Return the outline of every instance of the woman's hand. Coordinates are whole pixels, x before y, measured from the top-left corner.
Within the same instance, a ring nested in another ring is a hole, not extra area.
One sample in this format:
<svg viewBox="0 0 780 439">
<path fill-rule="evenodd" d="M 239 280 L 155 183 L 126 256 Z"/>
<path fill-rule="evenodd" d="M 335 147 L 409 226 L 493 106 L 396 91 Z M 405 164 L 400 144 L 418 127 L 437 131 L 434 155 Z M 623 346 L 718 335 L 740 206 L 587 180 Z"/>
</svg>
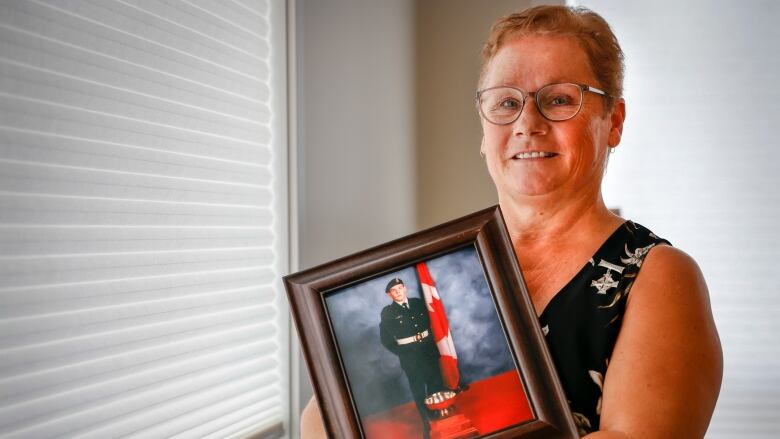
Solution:
<svg viewBox="0 0 780 439">
<path fill-rule="evenodd" d="M 722 352 L 713 319 L 706 285 L 697 264 L 684 252 L 669 246 L 656 246 L 646 257 L 641 271 L 630 293 L 622 326 L 605 376 L 600 431 L 587 436 L 589 438 L 702 438 L 707 429 L 719 391 L 722 377 Z"/>
<path fill-rule="evenodd" d="M 327 437 L 322 419 L 316 399 L 312 397 L 303 411 L 301 417 L 301 439 L 327 439 Z"/>
</svg>

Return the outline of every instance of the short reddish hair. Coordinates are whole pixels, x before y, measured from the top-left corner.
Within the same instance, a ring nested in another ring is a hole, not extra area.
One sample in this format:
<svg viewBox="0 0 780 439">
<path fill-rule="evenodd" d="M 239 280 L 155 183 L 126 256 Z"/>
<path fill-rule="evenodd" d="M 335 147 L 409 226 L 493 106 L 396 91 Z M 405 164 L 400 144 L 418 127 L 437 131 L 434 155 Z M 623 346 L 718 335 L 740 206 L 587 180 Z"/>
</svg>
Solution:
<svg viewBox="0 0 780 439">
<path fill-rule="evenodd" d="M 579 42 L 586 54 L 593 72 L 601 88 L 610 96 L 607 107 L 611 108 L 616 98 L 621 98 L 623 93 L 624 56 L 617 39 L 607 22 L 598 14 L 584 7 L 550 6 L 537 6 L 501 18 L 493 24 L 489 37 L 482 50 L 482 65 L 479 81 L 480 88 L 489 63 L 501 47 L 509 40 L 527 35 L 557 36 L 573 38 Z"/>
</svg>

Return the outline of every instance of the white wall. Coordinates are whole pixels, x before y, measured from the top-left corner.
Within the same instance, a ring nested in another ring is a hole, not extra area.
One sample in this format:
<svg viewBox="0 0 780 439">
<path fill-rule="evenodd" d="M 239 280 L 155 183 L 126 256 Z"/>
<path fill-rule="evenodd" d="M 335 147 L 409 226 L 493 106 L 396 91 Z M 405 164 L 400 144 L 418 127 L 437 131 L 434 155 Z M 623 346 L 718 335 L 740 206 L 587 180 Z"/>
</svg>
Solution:
<svg viewBox="0 0 780 439">
<path fill-rule="evenodd" d="M 563 4 L 563 0 L 542 2 L 529 0 L 492 0 L 488 2 L 469 0 L 426 0 L 417 2 L 416 15 L 416 149 L 417 170 L 416 193 L 416 215 L 418 228 L 430 227 L 497 203 L 497 193 L 479 153 L 482 132 L 474 98 L 481 61 L 481 51 L 492 24 L 500 17 L 539 4 Z"/>
<path fill-rule="evenodd" d="M 334 258 L 413 230 L 414 165 L 413 154 L 413 5 L 412 1 L 350 0 L 319 1 L 303 0 L 298 2 L 299 13 L 298 28 L 299 48 L 298 81 L 300 218 L 301 266 L 305 267 Z"/>
<path fill-rule="evenodd" d="M 298 0 L 296 17 L 298 150 L 298 171 L 299 261 L 302 269 L 414 232 L 414 133 L 413 72 L 414 2 L 410 0 L 334 0 L 325 2 L 318 0 Z M 301 360 L 301 405 L 311 396 L 306 368 Z"/>
<path fill-rule="evenodd" d="M 416 141 L 416 154 L 418 174 L 416 189 L 417 225 L 423 229 L 497 203 L 496 191 L 479 153 L 481 130 L 474 97 L 481 61 L 481 50 L 493 22 L 504 15 L 521 10 L 538 2 L 524 0 L 494 0 L 487 2 L 468 0 L 428 0 L 417 2 L 416 71 Z"/>
<path fill-rule="evenodd" d="M 709 285 L 713 308 L 725 353 L 725 374 L 721 395 L 707 438 L 743 438 L 776 437 L 780 428 L 780 346 L 776 335 L 780 329 L 780 301 L 776 279 L 776 262 L 780 254 L 780 235 L 775 227 L 780 221 L 780 197 L 777 190 L 780 170 L 780 145 L 774 132 L 780 113 L 780 58 L 780 29 L 776 24 L 780 14 L 780 3 L 769 1 L 626 2 L 617 0 L 578 1 L 602 14 L 613 25 L 627 58 L 626 93 L 628 115 L 623 142 L 611 158 L 603 192 L 608 205 L 621 207 L 623 215 L 646 225 L 698 260 Z"/>
</svg>

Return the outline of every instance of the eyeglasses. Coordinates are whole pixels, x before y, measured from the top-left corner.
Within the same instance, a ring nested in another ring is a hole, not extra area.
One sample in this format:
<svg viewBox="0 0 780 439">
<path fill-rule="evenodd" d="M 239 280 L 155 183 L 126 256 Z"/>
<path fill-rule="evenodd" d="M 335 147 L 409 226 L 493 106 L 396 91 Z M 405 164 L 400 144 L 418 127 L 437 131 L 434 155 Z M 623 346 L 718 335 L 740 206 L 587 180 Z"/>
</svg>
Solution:
<svg viewBox="0 0 780 439">
<path fill-rule="evenodd" d="M 564 121 L 572 118 L 578 114 L 582 107 L 585 92 L 591 92 L 606 97 L 610 97 L 607 93 L 597 88 L 582 84 L 570 83 L 557 83 L 543 86 L 535 92 L 526 92 L 518 88 L 507 86 L 498 86 L 477 91 L 476 96 L 480 112 L 487 121 L 497 125 L 505 125 L 513 123 L 519 118 L 528 97 L 533 98 L 541 115 L 551 121 Z"/>
</svg>

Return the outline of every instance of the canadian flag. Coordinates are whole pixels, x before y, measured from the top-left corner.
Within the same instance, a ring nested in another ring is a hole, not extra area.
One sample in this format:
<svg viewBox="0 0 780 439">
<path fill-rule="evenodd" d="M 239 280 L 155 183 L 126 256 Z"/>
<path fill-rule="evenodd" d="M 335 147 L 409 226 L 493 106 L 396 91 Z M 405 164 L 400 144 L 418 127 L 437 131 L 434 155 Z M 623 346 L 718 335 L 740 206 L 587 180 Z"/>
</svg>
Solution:
<svg viewBox="0 0 780 439">
<path fill-rule="evenodd" d="M 444 308 L 434 282 L 430 275 L 425 262 L 420 262 L 416 266 L 424 297 L 430 318 L 430 324 L 434 339 L 440 354 L 440 363 L 444 385 L 451 389 L 457 388 L 459 380 L 459 371 L 457 361 L 457 357 Z"/>
</svg>

